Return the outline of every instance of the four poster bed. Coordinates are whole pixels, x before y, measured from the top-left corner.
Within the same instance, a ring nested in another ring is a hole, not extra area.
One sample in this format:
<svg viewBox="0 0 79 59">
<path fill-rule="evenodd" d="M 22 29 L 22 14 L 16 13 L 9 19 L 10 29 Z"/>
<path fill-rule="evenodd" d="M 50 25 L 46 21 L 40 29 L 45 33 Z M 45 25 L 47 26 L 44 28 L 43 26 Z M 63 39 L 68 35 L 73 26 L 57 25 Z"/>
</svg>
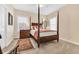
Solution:
<svg viewBox="0 0 79 59">
<path fill-rule="evenodd" d="M 40 32 L 39 32 L 38 31 L 38 27 L 37 29 L 35 28 L 39 25 L 36 23 L 32 23 L 33 30 L 32 28 L 30 32 L 31 34 L 31 35 L 37 42 L 40 41 L 40 43 L 47 42 L 52 40 L 56 40 L 57 38 L 57 31 L 53 30 L 44 29 L 40 29 Z M 40 35 L 39 39 L 41 40 L 38 40 L 38 39 L 38 32 L 39 34 Z"/>
<path fill-rule="evenodd" d="M 42 24 L 40 22 L 40 7 L 38 5 L 38 23 L 31 23 L 31 29 L 30 33 L 32 37 L 32 39 L 33 37 L 38 44 L 38 47 L 40 47 L 40 43 L 49 42 L 47 41 L 57 40 L 58 43 L 59 39 L 59 13 L 58 11 L 57 18 L 57 30 L 56 31 L 54 30 L 42 29 Z"/>
</svg>

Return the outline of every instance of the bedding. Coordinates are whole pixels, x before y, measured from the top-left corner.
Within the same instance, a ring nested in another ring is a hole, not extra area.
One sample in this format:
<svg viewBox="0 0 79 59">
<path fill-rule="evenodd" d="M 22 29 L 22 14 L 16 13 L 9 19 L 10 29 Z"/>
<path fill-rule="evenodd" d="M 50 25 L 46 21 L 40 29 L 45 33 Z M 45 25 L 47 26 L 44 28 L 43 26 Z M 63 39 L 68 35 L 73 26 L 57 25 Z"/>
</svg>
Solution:
<svg viewBox="0 0 79 59">
<path fill-rule="evenodd" d="M 53 30 L 44 29 L 40 29 L 40 37 L 49 36 L 53 35 L 57 35 L 57 31 Z M 38 30 L 31 30 L 31 35 L 35 37 L 37 40 L 38 38 Z"/>
</svg>

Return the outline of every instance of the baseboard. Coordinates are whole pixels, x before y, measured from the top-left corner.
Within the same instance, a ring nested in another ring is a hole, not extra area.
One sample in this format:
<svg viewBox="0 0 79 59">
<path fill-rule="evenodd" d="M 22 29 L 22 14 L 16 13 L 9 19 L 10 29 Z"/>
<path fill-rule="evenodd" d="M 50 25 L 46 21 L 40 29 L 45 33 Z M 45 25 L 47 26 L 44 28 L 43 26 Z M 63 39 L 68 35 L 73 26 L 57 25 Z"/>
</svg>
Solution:
<svg viewBox="0 0 79 59">
<path fill-rule="evenodd" d="M 79 45 L 79 43 L 71 41 L 72 40 L 66 40 L 68 39 L 59 38 L 62 40 L 73 44 L 78 45 Z"/>
</svg>

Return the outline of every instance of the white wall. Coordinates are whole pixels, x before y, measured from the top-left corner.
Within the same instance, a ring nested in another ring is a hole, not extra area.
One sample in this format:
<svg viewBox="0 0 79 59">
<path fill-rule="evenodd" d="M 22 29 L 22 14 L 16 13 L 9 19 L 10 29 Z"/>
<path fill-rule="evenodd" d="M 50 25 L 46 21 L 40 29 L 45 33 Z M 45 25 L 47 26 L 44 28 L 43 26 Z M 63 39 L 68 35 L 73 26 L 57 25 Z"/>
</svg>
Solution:
<svg viewBox="0 0 79 59">
<path fill-rule="evenodd" d="M 7 26 L 6 27 L 7 27 L 7 33 L 6 34 L 7 35 L 7 39 L 6 39 L 6 46 L 9 45 L 14 38 L 13 39 L 14 35 L 13 34 L 14 34 L 14 22 L 13 22 L 13 25 L 8 25 L 8 17 L 7 16 L 8 16 L 8 14 L 6 14 L 6 19 L 7 21 L 6 22 L 7 22 L 7 24 L 6 24 Z M 11 5 L 5 5 L 5 8 L 8 10 L 6 12 L 10 12 L 14 16 L 14 10 Z M 14 19 L 14 18 L 13 18 Z M 13 21 L 14 21 L 14 20 Z"/>
<path fill-rule="evenodd" d="M 60 17 L 59 15 L 60 21 L 60 37 L 64 39 L 65 40 L 66 40 L 77 43 L 78 45 L 79 43 L 79 5 L 75 4 L 77 5 L 68 5 L 62 9 L 61 9 L 59 13 Z"/>
<path fill-rule="evenodd" d="M 4 5 L 4 4 L 0 5 L 0 8 L 1 8 L 0 12 L 2 12 L 2 16 L 0 16 L 0 17 L 2 17 L 0 20 L 2 23 L 0 23 L 1 25 L 0 26 L 2 26 L 0 29 L 2 29 L 2 27 L 3 27 L 3 31 L 0 32 L 4 33 L 2 34 L 2 40 L 0 41 L 0 43 L 2 45 L 2 48 L 3 48 L 9 45 L 13 39 L 13 32 L 14 31 L 13 28 L 14 28 L 14 25 L 11 26 L 10 25 L 8 25 L 8 12 L 10 12 L 13 15 L 13 13 L 14 11 L 13 11 L 13 8 L 10 5 Z M 2 24 L 5 26 L 2 26 Z M 4 21 L 3 20 L 4 20 Z M 2 21 L 3 21 L 3 22 Z"/>
<path fill-rule="evenodd" d="M 1 48 L 4 48 L 6 44 L 5 45 L 6 37 L 5 32 L 6 34 L 5 24 L 6 20 L 5 22 L 5 15 L 6 11 L 5 13 L 6 8 L 5 10 L 4 6 L 0 5 L 0 33 L 2 37 L 1 41 L 0 39 L 0 44 Z"/>
</svg>

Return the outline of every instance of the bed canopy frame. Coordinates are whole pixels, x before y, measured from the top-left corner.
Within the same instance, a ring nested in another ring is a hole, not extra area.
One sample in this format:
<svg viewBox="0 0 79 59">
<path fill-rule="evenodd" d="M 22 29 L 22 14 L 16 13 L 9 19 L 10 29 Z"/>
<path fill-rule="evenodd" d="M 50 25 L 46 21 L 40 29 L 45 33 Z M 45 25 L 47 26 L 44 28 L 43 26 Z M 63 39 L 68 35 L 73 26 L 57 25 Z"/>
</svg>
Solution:
<svg viewBox="0 0 79 59">
<path fill-rule="evenodd" d="M 46 36 L 46 37 L 42 37 L 42 38 L 40 38 L 40 25 L 43 25 L 40 23 L 40 4 L 38 4 L 38 23 L 30 23 L 31 25 L 30 26 L 38 26 L 38 39 L 37 40 L 33 37 L 35 39 L 35 41 L 37 41 L 38 44 L 38 47 L 40 47 L 40 44 L 41 42 L 46 42 L 45 40 L 50 41 L 52 40 L 51 38 L 53 38 L 53 40 L 57 40 L 57 42 L 59 42 L 59 11 L 57 12 L 57 35 L 54 36 Z M 30 17 L 30 22 L 31 22 L 31 17 Z M 44 39 L 46 39 L 44 40 Z M 30 28 L 31 28 L 31 27 Z"/>
</svg>

